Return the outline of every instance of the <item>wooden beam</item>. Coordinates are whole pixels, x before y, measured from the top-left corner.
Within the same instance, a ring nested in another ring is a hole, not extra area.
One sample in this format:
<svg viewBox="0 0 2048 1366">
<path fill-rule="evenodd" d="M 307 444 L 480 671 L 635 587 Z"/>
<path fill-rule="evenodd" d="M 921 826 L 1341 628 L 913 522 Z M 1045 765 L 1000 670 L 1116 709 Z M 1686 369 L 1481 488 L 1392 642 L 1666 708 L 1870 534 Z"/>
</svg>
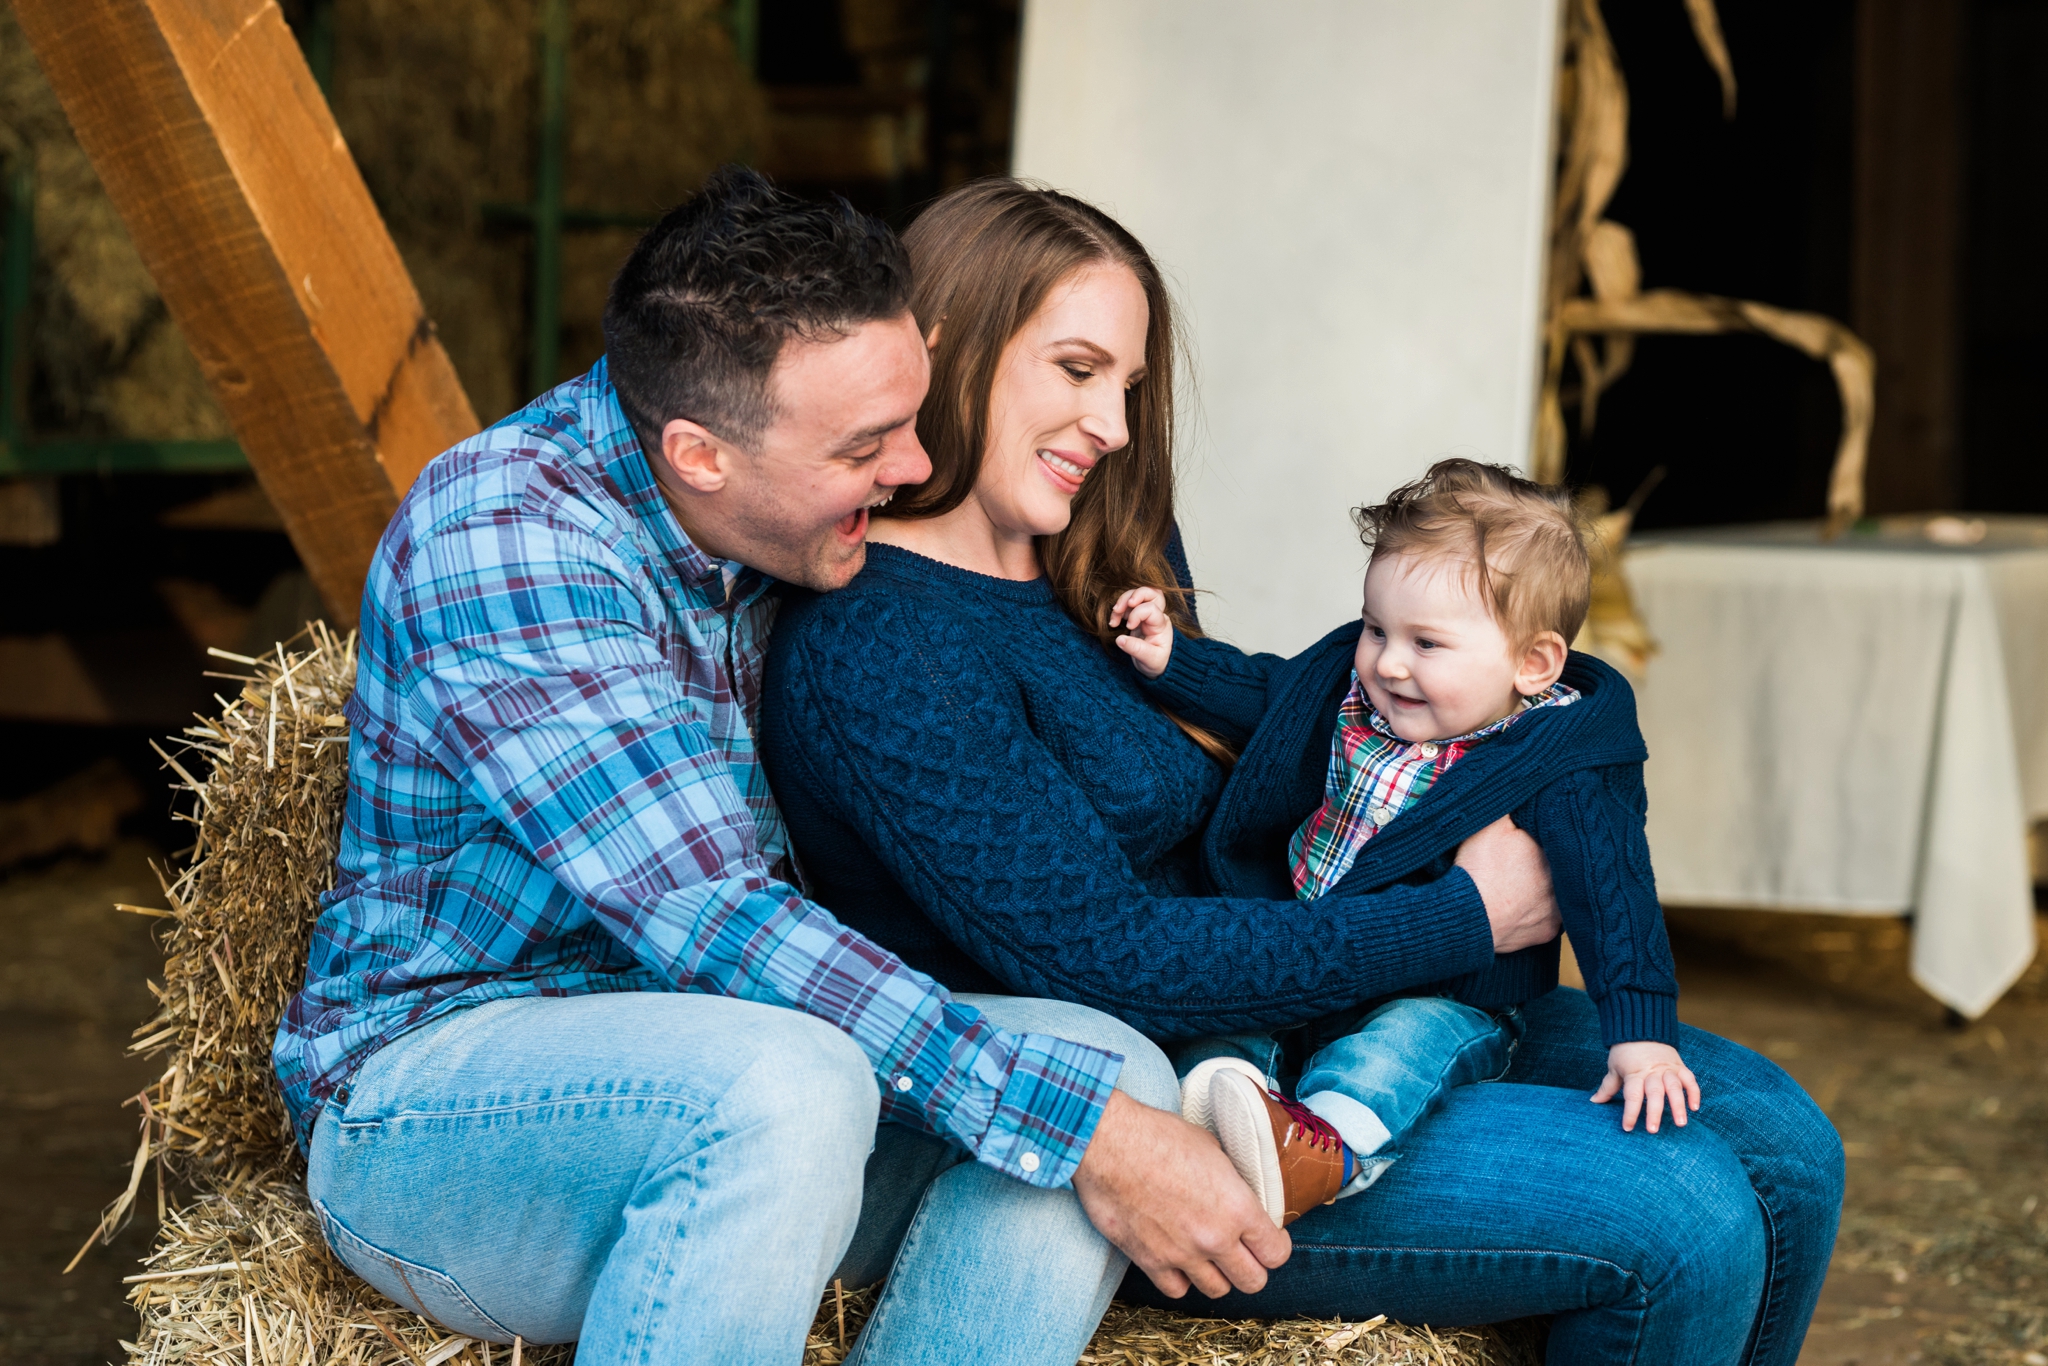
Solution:
<svg viewBox="0 0 2048 1366">
<path fill-rule="evenodd" d="M 1954 508 L 1960 495 L 1958 403 L 1962 173 L 1959 82 L 1964 6 L 1952 0 L 1860 0 L 1856 14 L 1856 141 L 1852 275 L 1853 324 L 1877 355 L 1876 404 L 1867 482 L 1870 512 L 1892 513 Z"/>
<path fill-rule="evenodd" d="M 271 0 L 14 0 L 17 18 L 56 94 L 336 622 L 353 623 L 374 547 L 401 495 L 428 459 L 479 429 L 473 410 L 278 6 Z"/>
</svg>

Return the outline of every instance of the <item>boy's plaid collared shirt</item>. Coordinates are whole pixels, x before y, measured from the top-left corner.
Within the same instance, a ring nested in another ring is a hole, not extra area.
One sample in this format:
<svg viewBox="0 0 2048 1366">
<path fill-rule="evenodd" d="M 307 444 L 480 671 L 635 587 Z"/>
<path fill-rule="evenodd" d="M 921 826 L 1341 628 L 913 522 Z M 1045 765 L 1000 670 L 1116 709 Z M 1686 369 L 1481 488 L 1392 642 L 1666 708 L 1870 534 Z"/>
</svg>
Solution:
<svg viewBox="0 0 2048 1366">
<path fill-rule="evenodd" d="M 1119 1055 L 1046 1036 L 1009 1034 L 806 899 L 787 878 L 787 836 L 751 739 L 775 599 L 762 575 L 712 560 L 690 541 L 666 505 L 601 363 L 437 459 L 419 476 L 382 539 L 365 588 L 357 685 L 350 703 L 350 781 L 335 889 L 323 897 L 304 988 L 289 1001 L 272 1059 L 302 1145 L 324 1105 L 380 1045 L 449 1011 L 504 998 L 627 991 L 711 992 L 801 1010 L 840 1028 L 867 1053 L 879 1080 L 882 1118 L 942 1135 L 1030 1185 L 1063 1187 L 1078 1164 L 1122 1066 Z"/>
<path fill-rule="evenodd" d="M 1324 803 L 1296 832 L 1289 844 L 1290 873 L 1300 900 L 1316 899 L 1348 874 L 1365 842 L 1426 793 L 1435 781 L 1475 744 L 1499 732 L 1532 709 L 1572 704 L 1581 694 L 1561 682 L 1526 700 L 1521 709 L 1476 731 L 1450 739 L 1412 743 L 1401 740 L 1371 704 L 1354 669 L 1349 690 L 1341 705 L 1328 773 Z"/>
</svg>

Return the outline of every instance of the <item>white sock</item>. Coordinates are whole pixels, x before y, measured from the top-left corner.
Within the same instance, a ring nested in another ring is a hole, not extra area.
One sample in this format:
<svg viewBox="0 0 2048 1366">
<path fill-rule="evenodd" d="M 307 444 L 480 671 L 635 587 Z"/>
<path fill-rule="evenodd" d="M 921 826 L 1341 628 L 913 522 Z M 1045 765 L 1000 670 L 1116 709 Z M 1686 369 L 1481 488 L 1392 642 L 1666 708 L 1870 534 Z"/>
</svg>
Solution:
<svg viewBox="0 0 2048 1366">
<path fill-rule="evenodd" d="M 1373 1184 L 1392 1162 L 1392 1158 L 1373 1160 L 1372 1155 L 1391 1140 L 1391 1133 L 1373 1110 L 1359 1101 L 1334 1091 L 1324 1091 L 1302 1098 L 1300 1103 L 1334 1128 L 1354 1157 L 1354 1177 L 1337 1193 L 1340 1198 L 1361 1192 Z"/>
</svg>

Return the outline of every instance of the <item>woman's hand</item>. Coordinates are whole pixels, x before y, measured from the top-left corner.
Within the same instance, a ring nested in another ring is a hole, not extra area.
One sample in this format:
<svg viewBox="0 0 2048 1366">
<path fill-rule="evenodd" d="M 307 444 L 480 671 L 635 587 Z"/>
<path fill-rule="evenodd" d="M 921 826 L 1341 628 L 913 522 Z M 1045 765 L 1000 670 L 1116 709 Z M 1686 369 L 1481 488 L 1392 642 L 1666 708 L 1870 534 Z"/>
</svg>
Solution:
<svg viewBox="0 0 2048 1366">
<path fill-rule="evenodd" d="M 1609 1049 L 1609 1068 L 1598 1089 L 1590 1098 L 1594 1103 L 1606 1103 L 1619 1092 L 1624 1097 L 1623 1130 L 1631 1132 L 1639 1112 L 1647 1105 L 1646 1130 L 1657 1134 L 1663 1109 L 1668 1098 L 1673 1120 L 1680 1127 L 1686 1126 L 1688 1109 L 1697 1111 L 1700 1104 L 1700 1089 L 1695 1075 L 1685 1066 L 1677 1050 L 1670 1045 L 1647 1041 L 1617 1043 Z"/>
<path fill-rule="evenodd" d="M 1502 955 L 1551 941 L 1561 933 L 1562 923 L 1554 896 L 1546 857 L 1533 839 L 1504 816 L 1463 841 L 1454 861 L 1470 875 L 1480 894 L 1493 930 L 1495 952 Z"/>
<path fill-rule="evenodd" d="M 1116 643 L 1133 661 L 1139 672 L 1147 678 L 1157 678 L 1167 669 L 1173 642 L 1173 628 L 1165 607 L 1164 595 L 1159 589 L 1148 587 L 1126 591 L 1113 605 L 1108 624 L 1113 628 L 1122 626 L 1128 633 L 1117 638 Z"/>
</svg>

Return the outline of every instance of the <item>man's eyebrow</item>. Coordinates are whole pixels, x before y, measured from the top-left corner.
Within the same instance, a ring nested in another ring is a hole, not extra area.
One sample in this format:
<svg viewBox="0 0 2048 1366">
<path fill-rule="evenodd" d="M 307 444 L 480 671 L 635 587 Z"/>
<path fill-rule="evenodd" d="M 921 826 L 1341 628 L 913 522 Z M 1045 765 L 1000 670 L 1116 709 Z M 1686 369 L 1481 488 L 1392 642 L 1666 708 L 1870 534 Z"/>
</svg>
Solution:
<svg viewBox="0 0 2048 1366">
<path fill-rule="evenodd" d="M 880 438 L 915 421 L 915 413 L 908 416 L 883 422 L 856 432 L 850 435 L 835 448 L 834 454 L 851 450 Z"/>
</svg>

